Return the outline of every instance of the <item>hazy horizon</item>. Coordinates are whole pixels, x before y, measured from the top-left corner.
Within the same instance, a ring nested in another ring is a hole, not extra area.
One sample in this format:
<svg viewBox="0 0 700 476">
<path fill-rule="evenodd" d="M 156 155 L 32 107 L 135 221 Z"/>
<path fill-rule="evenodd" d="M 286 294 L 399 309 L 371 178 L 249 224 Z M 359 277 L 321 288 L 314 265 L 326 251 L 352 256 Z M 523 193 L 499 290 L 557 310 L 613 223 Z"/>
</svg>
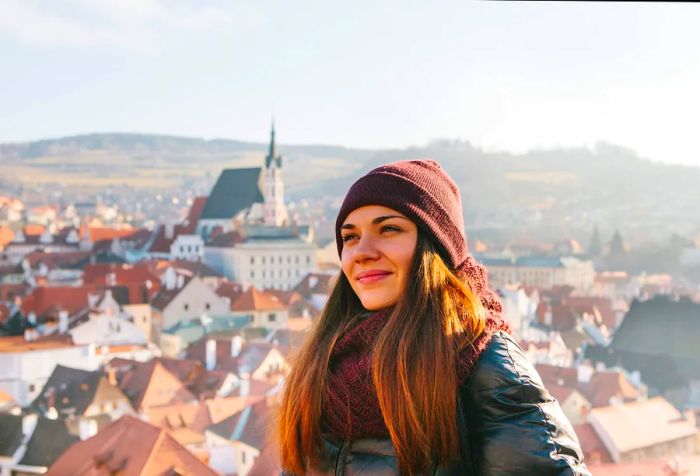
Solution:
<svg viewBox="0 0 700 476">
<path fill-rule="evenodd" d="M 467 141 L 483 150 L 519 153 L 531 150 L 593 146 L 600 141 L 631 149 L 652 161 L 700 166 L 700 147 L 693 137 L 694 111 L 700 108 L 700 63 L 695 45 L 700 44 L 700 9 L 691 4 L 472 2 L 445 1 L 427 4 L 387 1 L 379 5 L 359 1 L 350 8 L 313 1 L 290 5 L 266 1 L 255 2 L 130 0 L 68 0 L 55 2 L 4 0 L 0 29 L 0 57 L 7 73 L 0 80 L 0 103 L 6 112 L 0 119 L 0 143 L 13 143 L 105 132 L 151 134 L 266 142 L 271 118 L 276 117 L 279 143 L 336 145 L 362 149 L 403 149 L 441 139 Z"/>
</svg>

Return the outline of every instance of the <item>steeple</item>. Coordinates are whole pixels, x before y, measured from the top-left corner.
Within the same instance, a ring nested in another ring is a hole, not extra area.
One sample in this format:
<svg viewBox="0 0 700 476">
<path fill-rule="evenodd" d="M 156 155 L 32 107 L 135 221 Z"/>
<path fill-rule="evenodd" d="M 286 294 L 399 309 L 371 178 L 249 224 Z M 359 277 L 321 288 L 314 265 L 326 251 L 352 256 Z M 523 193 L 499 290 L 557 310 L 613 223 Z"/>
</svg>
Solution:
<svg viewBox="0 0 700 476">
<path fill-rule="evenodd" d="M 277 147 L 275 139 L 275 131 L 274 118 L 273 118 L 271 127 L 271 131 L 269 149 L 268 154 L 266 158 L 265 164 L 266 168 L 269 168 L 273 160 L 276 162 L 277 167 L 281 167 L 281 158 L 278 154 Z"/>
</svg>

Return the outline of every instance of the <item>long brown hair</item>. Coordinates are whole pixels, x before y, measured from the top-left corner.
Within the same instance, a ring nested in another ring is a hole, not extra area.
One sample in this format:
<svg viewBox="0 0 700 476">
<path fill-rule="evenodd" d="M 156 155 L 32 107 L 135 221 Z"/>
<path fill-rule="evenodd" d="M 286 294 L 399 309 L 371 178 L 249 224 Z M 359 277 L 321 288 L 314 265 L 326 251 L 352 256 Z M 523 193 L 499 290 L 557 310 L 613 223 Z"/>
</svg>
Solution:
<svg viewBox="0 0 700 476">
<path fill-rule="evenodd" d="M 413 262 L 413 278 L 389 315 L 372 349 L 371 372 L 384 420 L 395 449 L 401 474 L 418 474 L 430 472 L 436 464 L 444 464 L 457 459 L 459 452 L 456 413 L 457 360 L 459 352 L 481 334 L 485 326 L 485 313 L 480 301 L 466 282 L 451 271 L 440 256 L 432 242 L 419 232 L 418 243 Z M 341 271 L 322 313 L 295 358 L 287 379 L 277 418 L 277 436 L 280 448 L 282 468 L 295 475 L 303 474 L 310 468 L 320 466 L 324 458 L 321 434 L 321 418 L 330 357 L 335 343 L 365 310 Z"/>
</svg>

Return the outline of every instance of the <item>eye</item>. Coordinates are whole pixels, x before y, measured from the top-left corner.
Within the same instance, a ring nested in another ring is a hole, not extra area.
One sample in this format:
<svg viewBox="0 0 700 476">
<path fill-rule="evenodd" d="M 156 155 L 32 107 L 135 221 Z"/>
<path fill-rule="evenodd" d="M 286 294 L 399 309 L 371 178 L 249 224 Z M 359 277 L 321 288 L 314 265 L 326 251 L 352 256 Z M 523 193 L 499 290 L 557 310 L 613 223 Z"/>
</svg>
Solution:
<svg viewBox="0 0 700 476">
<path fill-rule="evenodd" d="M 357 235 L 350 233 L 344 235 L 343 234 L 341 238 L 344 243 L 349 241 L 357 237 Z"/>
<path fill-rule="evenodd" d="M 398 227 L 393 225 L 385 225 L 381 227 L 381 232 L 401 231 L 402 230 Z"/>
</svg>

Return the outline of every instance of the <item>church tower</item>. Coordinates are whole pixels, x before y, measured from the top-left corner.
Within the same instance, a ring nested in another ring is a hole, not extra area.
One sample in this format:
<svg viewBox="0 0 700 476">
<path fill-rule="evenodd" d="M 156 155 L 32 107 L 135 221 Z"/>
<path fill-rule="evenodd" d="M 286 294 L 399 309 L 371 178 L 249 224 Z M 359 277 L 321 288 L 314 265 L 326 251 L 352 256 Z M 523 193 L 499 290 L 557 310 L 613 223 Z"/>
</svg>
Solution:
<svg viewBox="0 0 700 476">
<path fill-rule="evenodd" d="M 270 226 L 282 226 L 289 225 L 288 220 L 288 216 L 284 200 L 284 187 L 282 175 L 282 157 L 278 154 L 277 147 L 275 140 L 275 129 L 273 120 L 271 131 L 269 150 L 265 159 L 264 178 L 264 224 Z"/>
</svg>

